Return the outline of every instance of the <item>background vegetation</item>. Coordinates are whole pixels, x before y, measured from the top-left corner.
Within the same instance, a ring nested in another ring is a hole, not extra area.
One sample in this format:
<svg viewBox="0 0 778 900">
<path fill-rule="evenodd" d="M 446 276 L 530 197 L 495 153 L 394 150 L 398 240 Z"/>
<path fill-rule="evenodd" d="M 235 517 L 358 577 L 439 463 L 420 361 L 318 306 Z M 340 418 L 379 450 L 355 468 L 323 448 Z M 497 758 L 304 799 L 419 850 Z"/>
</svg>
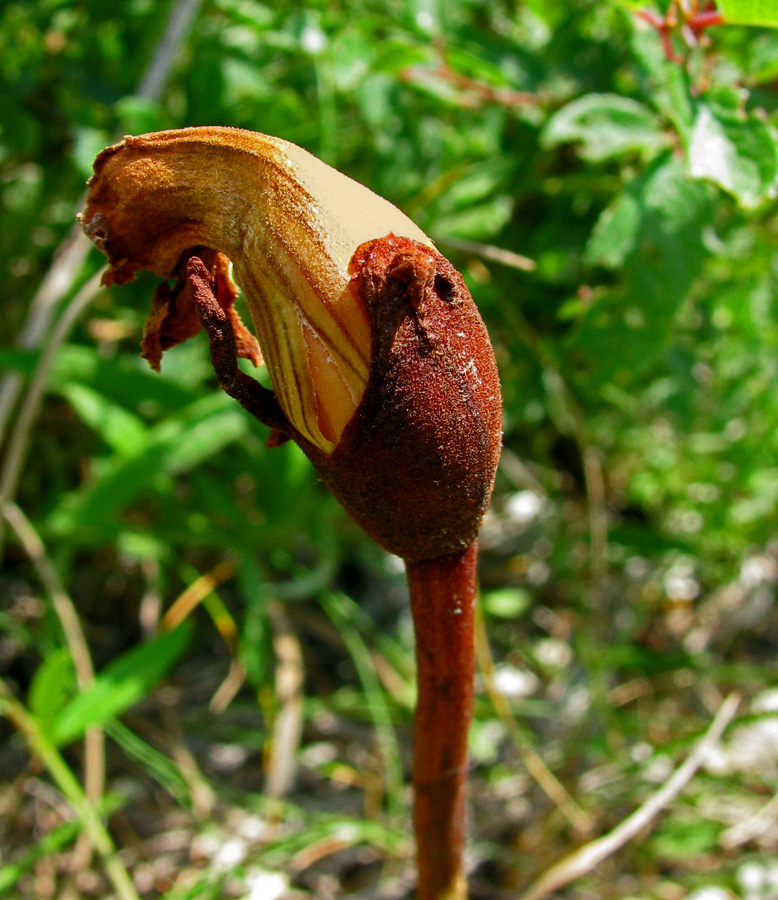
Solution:
<svg viewBox="0 0 778 900">
<path fill-rule="evenodd" d="M 666 38 L 633 8 L 615 3 L 481 0 L 344 0 L 340 2 L 3 0 L 0 7 L 0 241 L 4 456 L 0 470 L 6 528 L 0 591 L 0 894 L 5 897 L 406 898 L 413 895 L 406 784 L 413 702 L 412 640 L 401 565 L 368 543 L 324 490 L 294 445 L 268 450 L 261 427 L 214 387 L 204 337 L 168 353 L 158 377 L 136 357 L 152 279 L 101 291 L 94 280 L 104 260 L 69 234 L 94 154 L 122 134 L 198 124 L 238 125 L 294 140 L 396 203 L 426 229 L 466 277 L 495 342 L 505 395 L 505 454 L 482 539 L 483 635 L 471 773 L 472 897 L 519 898 L 534 879 L 571 850 L 618 825 L 668 779 L 733 691 L 743 694 L 739 720 L 656 821 L 565 890 L 573 898 L 764 898 L 778 896 L 778 619 L 776 615 L 778 467 L 775 390 L 778 362 L 776 313 L 778 33 L 752 28 L 676 29 Z"/>
</svg>

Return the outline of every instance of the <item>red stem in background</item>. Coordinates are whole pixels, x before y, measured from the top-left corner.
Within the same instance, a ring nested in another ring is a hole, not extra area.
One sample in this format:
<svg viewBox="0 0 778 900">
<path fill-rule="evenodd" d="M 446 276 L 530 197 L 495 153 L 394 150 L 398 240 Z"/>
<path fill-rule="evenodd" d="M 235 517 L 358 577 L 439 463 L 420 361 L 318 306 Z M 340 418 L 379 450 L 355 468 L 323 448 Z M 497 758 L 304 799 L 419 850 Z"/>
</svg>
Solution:
<svg viewBox="0 0 778 900">
<path fill-rule="evenodd" d="M 416 641 L 418 697 L 414 729 L 414 826 L 416 835 L 418 876 L 417 900 L 466 900 L 466 886 L 463 860 L 467 766 L 467 738 L 472 716 L 474 689 L 474 614 L 476 583 L 477 544 L 473 544 L 464 552 L 435 560 L 406 563 Z"/>
</svg>

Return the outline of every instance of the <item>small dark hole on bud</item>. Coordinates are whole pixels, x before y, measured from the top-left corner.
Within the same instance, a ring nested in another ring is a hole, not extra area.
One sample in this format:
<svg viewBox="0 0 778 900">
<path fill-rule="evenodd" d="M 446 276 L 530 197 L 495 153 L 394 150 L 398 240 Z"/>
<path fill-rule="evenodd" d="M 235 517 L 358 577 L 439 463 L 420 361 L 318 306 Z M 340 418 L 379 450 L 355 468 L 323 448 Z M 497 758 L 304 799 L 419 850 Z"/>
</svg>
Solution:
<svg viewBox="0 0 778 900">
<path fill-rule="evenodd" d="M 445 275 L 436 275 L 434 281 L 434 287 L 437 294 L 445 301 L 453 305 L 455 304 L 457 299 L 454 284 Z"/>
</svg>

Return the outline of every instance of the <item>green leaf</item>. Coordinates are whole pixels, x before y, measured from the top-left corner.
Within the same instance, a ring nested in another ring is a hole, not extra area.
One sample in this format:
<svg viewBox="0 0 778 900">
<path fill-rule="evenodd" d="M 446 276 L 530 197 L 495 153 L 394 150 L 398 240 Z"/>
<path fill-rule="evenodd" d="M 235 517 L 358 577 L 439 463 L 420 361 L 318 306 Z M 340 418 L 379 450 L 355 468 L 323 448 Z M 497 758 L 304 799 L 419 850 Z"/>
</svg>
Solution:
<svg viewBox="0 0 778 900">
<path fill-rule="evenodd" d="M 126 456 L 139 451 L 147 438 L 147 430 L 140 418 L 136 416 L 91 388 L 77 384 L 68 384 L 63 387 L 61 391 L 81 419 L 91 428 L 119 455 Z"/>
<path fill-rule="evenodd" d="M 122 133 L 137 134 L 163 129 L 168 122 L 163 108 L 156 102 L 147 98 L 131 95 L 122 98 L 115 103 L 113 108 L 118 120 L 118 131 Z"/>
<path fill-rule="evenodd" d="M 775 131 L 757 114 L 747 114 L 730 95 L 735 92 L 719 92 L 718 103 L 699 103 L 688 152 L 690 173 L 693 177 L 710 180 L 735 197 L 743 208 L 752 209 L 775 196 L 778 173 L 778 154 Z"/>
<path fill-rule="evenodd" d="M 43 662 L 36 671 L 28 692 L 28 707 L 38 718 L 44 731 L 48 732 L 55 717 L 72 695 L 75 686 L 73 662 L 67 649 L 61 648 L 50 654 Z"/>
<path fill-rule="evenodd" d="M 147 364 L 138 358 L 122 356 L 106 359 L 101 357 L 96 347 L 84 347 L 70 344 L 64 346 L 58 353 L 53 365 L 49 381 L 50 389 L 73 382 L 83 384 L 126 408 L 136 409 L 140 404 L 153 415 L 180 410 L 201 395 L 201 391 L 191 389 L 180 383 L 176 383 L 167 376 L 170 366 L 166 367 L 161 375 L 151 371 Z"/>
<path fill-rule="evenodd" d="M 0 369 L 16 371 L 26 375 L 31 375 L 34 371 L 37 364 L 40 358 L 40 353 L 37 351 L 17 348 L 2 348 L 0 351 Z"/>
<path fill-rule="evenodd" d="M 120 515 L 143 491 L 159 485 L 159 480 L 190 470 L 218 452 L 227 445 L 245 435 L 251 424 L 250 418 L 225 395 L 216 394 L 193 404 L 149 430 L 147 439 L 137 452 L 109 460 L 85 486 L 66 496 L 47 523 L 52 533 L 89 542 L 104 542 L 121 529 Z"/>
<path fill-rule="evenodd" d="M 529 608 L 531 601 L 531 594 L 523 588 L 505 587 L 492 590 L 484 593 L 483 598 L 484 607 L 487 613 L 495 618 L 510 619 L 518 618 Z"/>
<path fill-rule="evenodd" d="M 514 204 L 510 196 L 499 196 L 490 201 L 437 218 L 434 227 L 435 234 L 443 237 L 476 240 L 484 240 L 497 235 L 510 220 Z"/>
<path fill-rule="evenodd" d="M 773 0 L 720 0 L 719 4 L 726 24 L 763 26 L 770 27 L 778 27 L 778 4 Z"/>
<path fill-rule="evenodd" d="M 594 265 L 600 265 L 607 268 L 618 269 L 627 257 L 634 250 L 639 235 L 642 218 L 641 204 L 634 185 L 630 185 L 603 212 L 597 222 L 586 248 L 585 260 Z"/>
<path fill-rule="evenodd" d="M 693 821 L 671 819 L 662 824 L 650 841 L 658 858 L 669 860 L 678 860 L 701 857 L 712 852 L 717 846 L 723 828 L 720 823 L 697 818 Z"/>
<path fill-rule="evenodd" d="M 72 159 L 79 172 L 85 177 L 89 177 L 92 172 L 92 164 L 96 156 L 110 141 L 110 136 L 106 131 L 86 126 L 75 126 L 75 136 L 71 150 Z"/>
<path fill-rule="evenodd" d="M 639 215 L 637 226 L 632 222 L 633 235 L 620 245 L 618 236 L 611 235 L 611 244 L 595 243 L 595 250 L 614 261 L 624 257 L 622 282 L 601 295 L 586 311 L 566 341 L 566 352 L 570 354 L 577 377 L 597 391 L 609 382 L 624 386 L 630 383 L 665 352 L 672 336 L 674 319 L 705 259 L 702 230 L 709 217 L 710 205 L 706 185 L 688 178 L 680 160 L 668 156 L 659 160 L 625 190 L 635 207 L 629 215 Z"/>
<path fill-rule="evenodd" d="M 182 805 L 191 806 L 191 786 L 183 776 L 179 767 L 173 760 L 149 744 L 118 720 L 114 718 L 105 724 L 106 734 L 119 745 L 124 753 L 141 764 L 147 773 L 171 794 Z"/>
<path fill-rule="evenodd" d="M 186 623 L 171 631 L 162 633 L 149 642 L 134 647 L 112 662 L 98 674 L 92 687 L 76 695 L 56 716 L 51 726 L 51 737 L 59 745 L 67 744 L 79 738 L 90 726 L 104 723 L 113 717 L 120 714 L 144 698 L 163 677 L 184 652 L 190 640 L 192 627 Z"/>
<path fill-rule="evenodd" d="M 580 156 L 589 161 L 598 162 L 618 156 L 629 151 L 640 151 L 652 155 L 667 144 L 667 138 L 660 127 L 656 116 L 649 108 L 634 100 L 614 94 L 589 94 L 570 103 L 554 115 L 547 123 L 541 138 L 543 146 L 550 148 L 564 143 L 575 142 L 580 144 Z"/>
</svg>

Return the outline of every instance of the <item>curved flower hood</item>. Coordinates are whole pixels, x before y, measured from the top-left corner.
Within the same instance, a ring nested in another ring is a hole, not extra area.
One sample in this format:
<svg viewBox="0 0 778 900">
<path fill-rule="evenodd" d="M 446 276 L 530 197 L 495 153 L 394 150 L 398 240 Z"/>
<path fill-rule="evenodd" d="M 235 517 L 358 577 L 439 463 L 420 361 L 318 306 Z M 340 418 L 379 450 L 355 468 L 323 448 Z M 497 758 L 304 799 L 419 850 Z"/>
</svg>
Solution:
<svg viewBox="0 0 778 900">
<path fill-rule="evenodd" d="M 323 452 L 331 452 L 361 399 L 367 381 L 370 362 L 370 336 L 367 312 L 350 287 L 349 262 L 359 244 L 393 233 L 433 246 L 423 232 L 393 205 L 294 144 L 257 133 L 231 128 L 201 127 L 129 137 L 98 155 L 82 222 L 87 235 L 109 258 L 108 284 L 130 280 L 137 270 L 148 270 L 164 278 L 174 278 L 182 253 L 199 246 L 222 252 L 233 264 L 236 278 L 243 290 L 279 405 L 295 428 Z"/>
</svg>

